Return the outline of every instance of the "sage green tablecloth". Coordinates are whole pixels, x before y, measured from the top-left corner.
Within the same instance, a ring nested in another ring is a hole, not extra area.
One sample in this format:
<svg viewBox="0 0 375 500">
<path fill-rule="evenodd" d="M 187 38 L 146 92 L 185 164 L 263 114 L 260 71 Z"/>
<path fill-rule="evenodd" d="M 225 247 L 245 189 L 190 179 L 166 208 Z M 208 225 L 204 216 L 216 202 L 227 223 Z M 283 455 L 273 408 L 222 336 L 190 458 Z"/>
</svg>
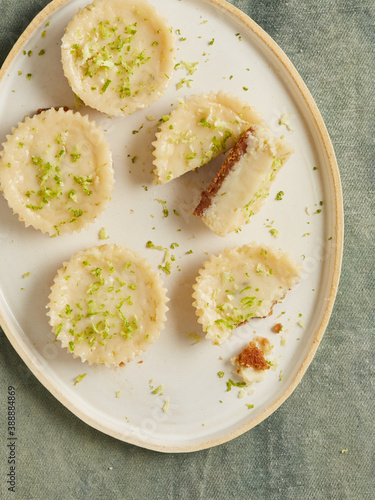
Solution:
<svg viewBox="0 0 375 500">
<path fill-rule="evenodd" d="M 232 4 L 246 12 L 280 45 L 300 73 L 311 92 L 323 116 L 336 152 L 342 180 L 346 221 L 345 246 L 341 281 L 332 317 L 315 359 L 292 396 L 268 419 L 252 430 L 230 442 L 215 448 L 189 454 L 160 454 L 120 442 L 89 427 L 63 407 L 34 377 L 11 346 L 5 335 L 0 330 L 0 497 L 7 499 L 127 499 L 224 499 L 375 499 L 374 438 L 375 434 L 374 389 L 374 200 L 374 0 L 231 0 Z M 1 63 L 28 24 L 49 0 L 0 0 L 0 57 Z M 7 389 L 10 384 L 17 388 L 17 432 L 16 493 L 7 491 L 8 456 L 6 426 Z"/>
</svg>

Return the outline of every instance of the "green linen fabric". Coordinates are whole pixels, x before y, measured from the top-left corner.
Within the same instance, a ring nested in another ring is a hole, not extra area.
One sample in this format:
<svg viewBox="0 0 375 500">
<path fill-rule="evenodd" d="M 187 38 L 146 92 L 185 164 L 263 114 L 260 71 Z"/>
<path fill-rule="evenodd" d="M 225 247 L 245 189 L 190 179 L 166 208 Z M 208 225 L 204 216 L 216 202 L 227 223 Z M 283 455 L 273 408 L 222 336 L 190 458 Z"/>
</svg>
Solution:
<svg viewBox="0 0 375 500">
<path fill-rule="evenodd" d="M 120 442 L 87 426 L 56 400 L 31 373 L 0 330 L 0 498 L 23 500 L 118 500 L 171 500 L 288 499 L 351 500 L 375 498 L 374 438 L 375 434 L 374 389 L 374 224 L 374 34 L 375 6 L 372 0 L 285 0 L 230 0 L 232 4 L 246 13 L 276 41 L 293 63 L 310 90 L 325 121 L 337 156 L 343 189 L 345 216 L 345 243 L 341 280 L 332 316 L 318 352 L 299 386 L 279 409 L 257 427 L 230 442 L 211 449 L 188 454 L 161 454 Z M 0 63 L 4 61 L 9 51 L 33 17 L 47 4 L 48 0 L 0 0 Z M 9 471 L 6 426 L 7 388 L 11 385 L 17 388 L 17 432 L 16 493 L 8 492 L 7 475 Z"/>
</svg>

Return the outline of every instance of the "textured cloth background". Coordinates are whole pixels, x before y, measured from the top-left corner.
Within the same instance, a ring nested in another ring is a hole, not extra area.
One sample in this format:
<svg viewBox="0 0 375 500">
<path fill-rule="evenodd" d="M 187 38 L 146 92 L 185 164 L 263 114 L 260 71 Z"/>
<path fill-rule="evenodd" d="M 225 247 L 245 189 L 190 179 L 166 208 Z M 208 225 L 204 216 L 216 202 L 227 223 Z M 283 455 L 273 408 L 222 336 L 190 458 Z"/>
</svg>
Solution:
<svg viewBox="0 0 375 500">
<path fill-rule="evenodd" d="M 375 499 L 374 412 L 374 225 L 374 19 L 375 9 L 373 0 L 231 0 L 232 4 L 247 13 L 277 42 L 294 64 L 311 92 L 323 116 L 336 152 L 343 187 L 345 216 L 345 246 L 341 281 L 332 317 L 316 356 L 300 384 L 292 395 L 272 416 L 255 428 L 231 442 L 212 449 L 190 454 L 160 454 L 122 443 L 87 426 L 61 405 L 34 377 L 0 330 L 0 498 L 61 500 L 216 499 L 334 499 Z M 33 17 L 47 4 L 47 0 L 0 0 L 0 59 L 1 63 Z M 17 388 L 17 485 L 15 494 L 7 492 L 6 405 L 9 384 Z"/>
</svg>

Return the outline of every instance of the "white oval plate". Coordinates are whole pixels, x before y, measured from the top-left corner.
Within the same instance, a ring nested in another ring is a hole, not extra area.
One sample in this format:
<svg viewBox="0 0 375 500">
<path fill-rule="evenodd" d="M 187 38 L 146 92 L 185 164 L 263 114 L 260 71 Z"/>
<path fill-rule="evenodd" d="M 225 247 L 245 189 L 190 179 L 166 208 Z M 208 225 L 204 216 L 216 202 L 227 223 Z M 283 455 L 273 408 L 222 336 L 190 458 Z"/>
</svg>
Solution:
<svg viewBox="0 0 375 500">
<path fill-rule="evenodd" d="M 222 0 L 150 0 L 174 29 L 177 48 L 176 61 L 198 62 L 197 70 L 192 76 L 182 69 L 175 70 L 172 82 L 164 97 L 150 107 L 125 118 L 112 119 L 88 108 L 81 108 L 104 130 L 113 150 L 116 184 L 112 201 L 99 219 L 80 234 L 51 238 L 23 225 L 11 211 L 2 196 L 0 200 L 0 308 L 1 324 L 14 347 L 31 370 L 56 398 L 86 423 L 118 439 L 147 448 L 167 452 L 187 452 L 210 447 L 227 441 L 248 430 L 268 416 L 291 394 L 312 360 L 331 313 L 339 278 L 342 251 L 343 225 L 341 186 L 332 146 L 318 110 L 297 72 L 277 45 L 246 15 Z M 169 112 L 182 98 L 213 90 L 231 92 L 259 110 L 276 135 L 285 135 L 297 150 L 278 176 L 266 204 L 242 231 L 223 238 L 214 235 L 192 212 L 202 190 L 218 166 L 202 168 L 198 174 L 192 172 L 164 186 L 152 187 L 152 145 L 158 119 Z M 109 242 L 129 247 L 143 255 L 156 267 L 163 262 L 163 251 L 145 248 L 147 240 L 166 247 L 176 242 L 174 267 L 169 277 L 161 272 L 171 300 L 166 327 L 158 341 L 139 359 L 121 368 L 90 367 L 73 358 L 55 342 L 47 321 L 45 305 L 56 270 L 75 252 L 100 243 L 97 232 L 106 227 Z M 192 306 L 191 293 L 196 274 L 209 253 L 254 241 L 275 245 L 290 253 L 304 268 L 300 285 L 275 307 L 273 315 L 265 320 L 253 320 L 241 327 L 225 345 L 218 347 L 205 340 L 197 343 L 189 334 L 203 336 Z M 8 56 L 0 75 L 0 141 L 4 142 L 12 127 L 37 109 L 63 105 L 74 107 L 75 99 L 63 74 L 60 59 L 60 41 L 66 25 L 79 8 L 87 4 L 87 0 L 56 0 L 47 6 L 32 22 Z M 232 376 L 229 359 L 250 341 L 255 332 L 273 341 L 276 363 L 262 382 L 253 385 L 252 392 L 240 400 L 236 386 L 228 393 L 226 383 Z M 280 321 L 284 331 L 277 336 L 270 328 Z M 290 115 L 288 126 L 278 124 L 283 113 Z M 182 79 L 191 80 L 190 86 L 175 87 Z M 270 233 L 271 226 L 281 232 L 277 240 Z M 162 394 L 152 394 L 152 387 L 163 386 Z M 75 386 L 75 378 L 84 372 L 88 375 Z M 274 196 L 281 190 L 285 193 L 282 201 L 277 201 Z M 157 200 L 165 201 L 170 215 L 163 214 L 164 205 Z M 167 397 L 170 403 L 167 413 L 162 410 Z"/>
</svg>

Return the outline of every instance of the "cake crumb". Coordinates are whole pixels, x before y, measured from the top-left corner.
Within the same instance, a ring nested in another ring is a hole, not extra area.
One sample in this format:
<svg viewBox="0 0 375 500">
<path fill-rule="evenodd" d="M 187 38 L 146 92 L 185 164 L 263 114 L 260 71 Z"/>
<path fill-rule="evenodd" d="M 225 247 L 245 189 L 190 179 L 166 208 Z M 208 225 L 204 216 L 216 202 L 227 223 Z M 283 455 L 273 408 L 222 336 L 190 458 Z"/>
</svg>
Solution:
<svg viewBox="0 0 375 500">
<path fill-rule="evenodd" d="M 264 351 L 256 345 L 255 341 L 249 342 L 249 344 L 236 358 L 236 363 L 243 367 L 251 367 L 257 370 L 267 370 L 271 367 L 267 363 L 264 355 Z"/>
<path fill-rule="evenodd" d="M 283 328 L 283 325 L 280 323 L 275 324 L 272 328 L 272 331 L 277 334 L 281 332 Z"/>
</svg>

